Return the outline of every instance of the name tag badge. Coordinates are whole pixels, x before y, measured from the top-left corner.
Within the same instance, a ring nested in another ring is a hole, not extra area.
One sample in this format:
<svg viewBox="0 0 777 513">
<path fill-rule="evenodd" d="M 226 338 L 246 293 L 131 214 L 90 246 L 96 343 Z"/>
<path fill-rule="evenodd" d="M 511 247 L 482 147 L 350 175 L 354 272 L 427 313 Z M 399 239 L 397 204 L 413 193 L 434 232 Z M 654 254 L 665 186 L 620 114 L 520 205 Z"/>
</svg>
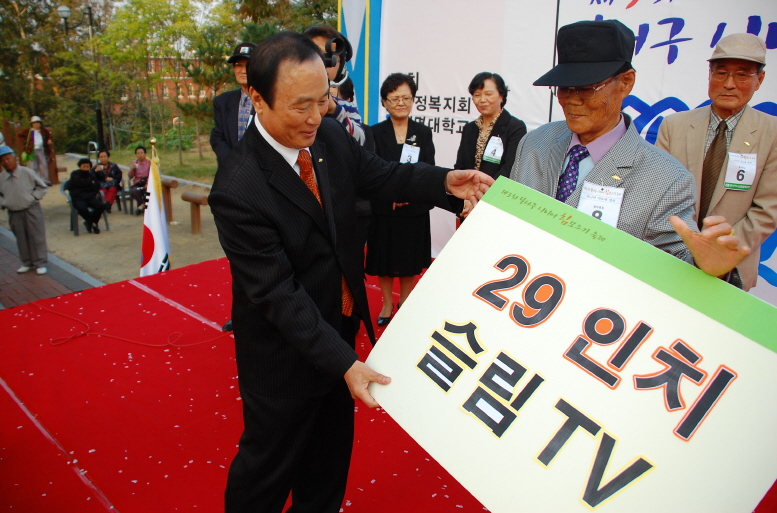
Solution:
<svg viewBox="0 0 777 513">
<path fill-rule="evenodd" d="M 756 172 L 757 154 L 748 154 L 729 152 L 729 156 L 724 183 L 724 187 L 729 190 L 736 190 L 745 191 L 751 188 L 755 178 Z"/>
<path fill-rule="evenodd" d="M 613 227 L 617 227 L 619 216 L 624 194 L 624 188 L 604 186 L 585 181 L 582 189 L 578 206 L 578 210 L 602 221 Z"/>
<path fill-rule="evenodd" d="M 402 153 L 400 159 L 400 163 L 417 163 L 420 153 L 420 146 L 413 146 L 406 144 L 403 145 Z"/>
<path fill-rule="evenodd" d="M 502 142 L 501 137 L 495 136 L 490 138 L 485 149 L 482 159 L 489 162 L 496 163 L 500 163 L 504 151 Z"/>
</svg>

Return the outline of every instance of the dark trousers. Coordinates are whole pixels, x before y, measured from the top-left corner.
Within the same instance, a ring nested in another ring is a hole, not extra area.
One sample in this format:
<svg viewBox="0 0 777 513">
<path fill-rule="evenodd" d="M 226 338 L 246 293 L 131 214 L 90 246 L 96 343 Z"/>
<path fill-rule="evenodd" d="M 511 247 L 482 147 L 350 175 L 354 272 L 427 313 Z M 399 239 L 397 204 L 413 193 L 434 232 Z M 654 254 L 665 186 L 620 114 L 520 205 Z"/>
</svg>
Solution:
<svg viewBox="0 0 777 513">
<path fill-rule="evenodd" d="M 336 513 L 340 511 L 345 491 L 353 441 L 354 402 L 344 380 L 338 380 L 328 393 L 311 397 L 283 398 L 261 396 L 241 387 L 245 428 L 239 443 L 239 450 L 229 469 L 225 499 L 225 513 L 280 513 L 290 493 L 292 497 L 291 513 Z M 356 318 L 349 318 L 340 333 L 347 342 L 353 342 L 359 323 Z"/>
<path fill-rule="evenodd" d="M 82 218 L 89 224 L 97 224 L 104 210 L 104 202 L 99 194 L 86 199 L 71 198 L 72 204 Z"/>
</svg>

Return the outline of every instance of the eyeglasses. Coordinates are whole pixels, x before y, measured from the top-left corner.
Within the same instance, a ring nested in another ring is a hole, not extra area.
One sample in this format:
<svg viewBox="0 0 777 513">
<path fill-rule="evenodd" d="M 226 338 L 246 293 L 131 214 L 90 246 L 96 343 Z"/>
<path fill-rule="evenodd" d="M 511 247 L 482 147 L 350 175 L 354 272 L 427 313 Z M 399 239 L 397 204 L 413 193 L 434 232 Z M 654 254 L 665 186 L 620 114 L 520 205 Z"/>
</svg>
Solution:
<svg viewBox="0 0 777 513">
<path fill-rule="evenodd" d="M 576 94 L 580 99 L 585 101 L 593 99 L 596 93 L 601 90 L 607 85 L 618 77 L 620 74 L 611 77 L 603 83 L 598 86 L 584 87 L 569 87 L 555 86 L 552 88 L 552 92 L 557 98 L 562 99 L 568 98 L 572 93 Z"/>
<path fill-rule="evenodd" d="M 710 80 L 717 82 L 725 82 L 729 76 L 733 76 L 735 82 L 742 83 L 746 82 L 752 77 L 758 75 L 758 72 L 752 73 L 748 73 L 741 71 L 731 72 L 723 70 L 710 71 Z"/>
<path fill-rule="evenodd" d="M 406 96 L 398 96 L 394 97 L 386 98 L 386 101 L 390 103 L 392 105 L 398 105 L 401 101 L 405 104 L 411 104 L 413 100 L 414 97 L 409 95 L 404 95 Z"/>
<path fill-rule="evenodd" d="M 247 60 L 241 60 L 233 63 L 233 68 L 246 68 L 247 64 Z"/>
</svg>

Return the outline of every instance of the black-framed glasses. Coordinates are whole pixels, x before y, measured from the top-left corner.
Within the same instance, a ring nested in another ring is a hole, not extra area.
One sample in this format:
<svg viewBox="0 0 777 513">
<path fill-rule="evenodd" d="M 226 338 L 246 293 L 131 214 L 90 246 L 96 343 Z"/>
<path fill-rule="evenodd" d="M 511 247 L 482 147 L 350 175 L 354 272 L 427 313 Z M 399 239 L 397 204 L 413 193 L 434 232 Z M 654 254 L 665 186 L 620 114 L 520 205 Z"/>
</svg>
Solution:
<svg viewBox="0 0 777 513">
<path fill-rule="evenodd" d="M 621 75 L 618 74 L 611 77 L 601 84 L 597 86 L 577 87 L 570 87 L 556 86 L 552 87 L 552 91 L 553 95 L 560 99 L 566 99 L 572 94 L 576 94 L 580 99 L 585 101 L 593 99 L 596 93 L 601 90 L 607 85 Z"/>
<path fill-rule="evenodd" d="M 725 82 L 729 76 L 733 77 L 735 82 L 744 83 L 750 80 L 754 76 L 758 75 L 758 72 L 752 73 L 748 73 L 741 71 L 731 72 L 723 70 L 710 71 L 710 77 L 712 81 L 719 82 Z"/>
<path fill-rule="evenodd" d="M 386 101 L 393 105 L 398 105 L 400 102 L 404 102 L 404 104 L 408 105 L 412 104 L 414 97 L 410 95 L 403 95 L 405 96 L 387 97 Z"/>
</svg>

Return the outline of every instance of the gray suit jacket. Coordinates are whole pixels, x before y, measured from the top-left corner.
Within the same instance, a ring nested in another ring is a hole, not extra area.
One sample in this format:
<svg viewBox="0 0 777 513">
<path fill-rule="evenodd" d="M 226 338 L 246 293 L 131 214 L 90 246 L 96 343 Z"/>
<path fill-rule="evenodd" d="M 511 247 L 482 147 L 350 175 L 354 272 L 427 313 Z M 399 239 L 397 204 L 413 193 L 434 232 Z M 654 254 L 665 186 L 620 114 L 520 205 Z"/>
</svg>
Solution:
<svg viewBox="0 0 777 513">
<path fill-rule="evenodd" d="M 695 187 L 693 177 L 677 160 L 646 142 L 635 129 L 630 118 L 624 114 L 628 127 L 626 133 L 598 163 L 584 180 L 588 182 L 625 189 L 624 196 L 617 228 L 681 259 L 691 263 L 692 256 L 680 237 L 673 229 L 668 219 L 672 215 L 677 215 L 691 228 L 698 231 L 693 220 L 694 205 L 696 201 Z M 565 121 L 545 124 L 523 138 L 519 146 L 510 178 L 549 196 L 555 197 L 563 164 L 572 135 Z M 564 203 L 577 208 L 582 188 L 579 182 L 577 189 Z"/>
<path fill-rule="evenodd" d="M 760 246 L 766 238 L 774 232 L 777 225 L 777 118 L 747 107 L 738 123 L 728 150 L 734 153 L 757 153 L 756 175 L 751 189 L 745 191 L 727 190 L 724 186 L 725 172 L 728 162 L 726 158 L 708 210 L 708 215 L 721 215 L 730 223 L 743 243 L 751 247 L 753 251 L 738 267 L 743 283 L 743 288 L 747 290 L 756 285 L 760 255 Z M 710 106 L 674 114 L 666 118 L 660 127 L 656 145 L 678 159 L 692 174 L 696 181 L 697 193 L 700 193 L 706 135 L 710 117 Z"/>
</svg>

